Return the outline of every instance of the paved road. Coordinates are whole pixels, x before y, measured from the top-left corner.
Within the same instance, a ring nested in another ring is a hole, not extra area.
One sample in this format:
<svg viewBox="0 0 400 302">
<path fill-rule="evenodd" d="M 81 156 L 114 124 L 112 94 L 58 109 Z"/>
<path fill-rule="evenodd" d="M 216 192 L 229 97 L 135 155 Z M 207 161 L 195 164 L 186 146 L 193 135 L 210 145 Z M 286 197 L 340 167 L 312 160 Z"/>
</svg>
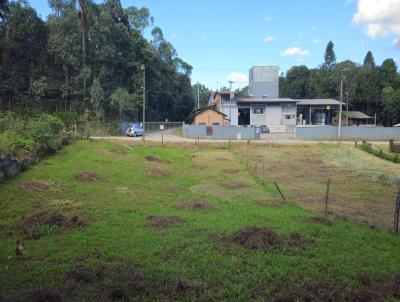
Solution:
<svg viewBox="0 0 400 302">
<path fill-rule="evenodd" d="M 260 140 L 252 140 L 251 143 L 266 144 L 266 143 L 281 144 L 320 144 L 318 143 L 337 144 L 339 141 L 326 141 L 304 140 L 300 140 L 286 134 L 274 133 L 276 134 L 263 134 Z M 197 139 L 189 138 L 178 136 L 174 134 L 173 130 L 166 130 L 163 132 L 153 132 L 145 135 L 145 141 L 161 142 L 163 136 L 164 142 L 175 143 L 193 143 L 197 142 Z M 127 141 L 140 141 L 144 138 L 140 137 L 112 136 L 105 136 L 101 137 L 97 136 L 92 136 L 89 138 L 94 139 L 116 140 Z M 200 139 L 199 142 L 202 143 L 225 143 L 229 140 L 223 139 Z M 246 142 L 246 140 L 231 140 L 232 143 L 240 143 Z M 354 144 L 354 141 L 342 141 L 342 143 L 349 144 Z M 374 142 L 374 144 L 388 144 L 388 142 Z"/>
</svg>

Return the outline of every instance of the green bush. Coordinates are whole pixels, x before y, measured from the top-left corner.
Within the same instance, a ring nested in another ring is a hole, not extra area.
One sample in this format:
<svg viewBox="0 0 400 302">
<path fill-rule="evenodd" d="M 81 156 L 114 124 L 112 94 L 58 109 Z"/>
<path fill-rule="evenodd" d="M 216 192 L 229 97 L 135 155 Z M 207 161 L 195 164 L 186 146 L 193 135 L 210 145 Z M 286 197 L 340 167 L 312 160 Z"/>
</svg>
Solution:
<svg viewBox="0 0 400 302">
<path fill-rule="evenodd" d="M 16 113 L 7 112 L 0 115 L 0 153 L 11 153 L 16 156 L 30 154 L 34 156 L 56 151 L 69 142 L 71 138 L 71 134 L 65 130 L 65 125 L 59 117 L 48 114 L 33 114 L 29 117 L 16 114 Z"/>
</svg>

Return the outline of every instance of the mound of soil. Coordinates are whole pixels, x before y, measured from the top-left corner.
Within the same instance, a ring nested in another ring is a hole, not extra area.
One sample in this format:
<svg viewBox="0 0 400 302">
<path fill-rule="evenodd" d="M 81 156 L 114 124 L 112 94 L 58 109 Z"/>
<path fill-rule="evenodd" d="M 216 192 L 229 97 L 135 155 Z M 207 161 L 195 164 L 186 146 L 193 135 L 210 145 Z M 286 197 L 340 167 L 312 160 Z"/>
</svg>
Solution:
<svg viewBox="0 0 400 302">
<path fill-rule="evenodd" d="M 217 156 L 215 159 L 218 161 L 224 161 L 229 160 L 225 157 L 221 156 Z"/>
<path fill-rule="evenodd" d="M 83 267 L 79 267 L 67 273 L 67 280 L 72 280 L 76 282 L 80 282 L 89 283 L 102 279 L 104 276 L 104 269 L 100 268 L 100 269 L 95 270 L 88 268 Z"/>
<path fill-rule="evenodd" d="M 26 298 L 21 301 L 32 302 L 58 302 L 63 301 L 60 294 L 58 292 L 50 290 L 44 290 L 46 289 L 42 290 L 38 290 L 31 293 L 25 297 Z"/>
<path fill-rule="evenodd" d="M 227 239 L 234 242 L 247 247 L 251 249 L 272 250 L 278 250 L 281 244 L 281 239 L 279 235 L 272 229 L 268 228 L 256 227 L 245 227 L 238 230 L 227 236 Z"/>
<path fill-rule="evenodd" d="M 47 181 L 24 181 L 20 183 L 19 182 L 19 186 L 23 192 L 37 192 L 48 191 L 54 183 Z"/>
<path fill-rule="evenodd" d="M 223 171 L 227 174 L 237 174 L 239 171 L 239 169 L 230 168 L 228 169 L 224 169 Z"/>
<path fill-rule="evenodd" d="M 398 274 L 395 274 L 388 280 L 384 286 L 386 292 L 393 296 L 397 298 L 400 298 L 400 273 L 396 273 Z"/>
<path fill-rule="evenodd" d="M 383 302 L 385 301 L 384 296 L 380 293 L 376 291 L 366 288 L 360 288 L 362 289 L 358 289 L 352 290 L 348 295 L 347 294 L 346 301 L 357 302 Z"/>
<path fill-rule="evenodd" d="M 80 180 L 78 181 L 91 182 L 98 181 L 104 178 L 103 177 L 100 173 L 99 173 L 92 171 L 82 171 L 75 174 L 75 179 Z"/>
<path fill-rule="evenodd" d="M 145 156 L 145 160 L 148 161 L 152 162 L 153 161 L 159 161 L 159 159 L 153 156 L 147 155 L 149 156 Z"/>
<path fill-rule="evenodd" d="M 308 217 L 306 221 L 311 224 L 319 224 L 329 226 L 335 226 L 334 222 L 325 217 L 317 216 L 313 216 L 315 217 Z"/>
<path fill-rule="evenodd" d="M 158 168 L 152 168 L 147 174 L 148 177 L 153 178 L 164 177 L 168 177 L 170 172 L 162 170 Z"/>
<path fill-rule="evenodd" d="M 312 240 L 307 238 L 301 234 L 296 232 L 286 235 L 280 235 L 274 230 L 270 228 L 256 227 L 253 226 L 249 227 L 245 227 L 238 230 L 227 236 L 226 237 L 227 240 L 244 246 L 251 249 L 255 249 L 269 251 L 283 251 L 297 249 L 304 250 L 305 246 L 313 242 Z"/>
<path fill-rule="evenodd" d="M 246 183 L 238 181 L 233 181 L 231 182 L 223 182 L 222 181 L 221 186 L 227 189 L 233 190 L 238 189 L 249 187 L 250 186 Z"/>
<path fill-rule="evenodd" d="M 214 206 L 208 202 L 203 200 L 192 200 L 185 202 L 178 205 L 177 204 L 177 208 L 188 210 L 197 210 L 210 209 L 214 208 Z"/>
<path fill-rule="evenodd" d="M 37 213 L 24 217 L 21 223 L 20 222 L 20 227 L 25 235 L 26 239 L 38 239 L 42 236 L 47 234 L 50 230 L 56 227 L 57 231 L 61 231 L 72 228 L 82 227 L 86 225 L 86 221 L 77 216 L 74 216 L 70 218 L 65 216 L 62 214 L 55 211 L 49 210 L 44 210 Z"/>
<path fill-rule="evenodd" d="M 181 223 L 185 221 L 184 219 L 178 216 L 163 216 L 151 215 L 146 218 L 146 220 L 150 223 L 152 227 L 157 228 L 165 228 L 172 224 Z"/>
</svg>

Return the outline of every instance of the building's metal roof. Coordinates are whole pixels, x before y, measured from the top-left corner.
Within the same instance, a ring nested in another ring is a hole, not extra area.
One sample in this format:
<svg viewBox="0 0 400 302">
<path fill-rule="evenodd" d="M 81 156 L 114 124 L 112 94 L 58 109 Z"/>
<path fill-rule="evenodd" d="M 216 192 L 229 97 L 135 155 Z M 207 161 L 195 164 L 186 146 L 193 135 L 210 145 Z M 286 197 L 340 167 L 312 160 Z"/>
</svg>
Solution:
<svg viewBox="0 0 400 302">
<path fill-rule="evenodd" d="M 235 101 L 241 103 L 279 103 L 298 102 L 298 100 L 296 100 L 289 98 L 266 98 L 250 97 L 246 97 L 244 98 L 235 98 Z"/>
<path fill-rule="evenodd" d="M 333 99 L 299 99 L 297 105 L 336 105 L 340 105 L 340 101 Z M 345 105 L 343 102 L 342 105 Z"/>
<path fill-rule="evenodd" d="M 358 111 L 349 111 L 348 113 L 348 117 L 354 119 L 371 119 L 373 118 L 369 116 L 362 112 Z"/>
</svg>

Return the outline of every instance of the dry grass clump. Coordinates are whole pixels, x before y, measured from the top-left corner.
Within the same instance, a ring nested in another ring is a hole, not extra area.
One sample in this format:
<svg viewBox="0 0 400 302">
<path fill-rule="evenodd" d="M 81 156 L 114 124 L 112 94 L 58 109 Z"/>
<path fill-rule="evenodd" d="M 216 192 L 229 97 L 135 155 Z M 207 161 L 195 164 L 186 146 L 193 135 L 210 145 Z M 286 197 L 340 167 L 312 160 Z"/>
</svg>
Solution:
<svg viewBox="0 0 400 302">
<path fill-rule="evenodd" d="M 83 182 L 93 182 L 101 180 L 103 178 L 102 174 L 92 171 L 80 171 L 82 172 L 77 172 L 75 175 L 75 179 L 76 179 Z"/>
<path fill-rule="evenodd" d="M 215 207 L 210 203 L 204 200 L 189 200 L 191 201 L 187 201 L 176 206 L 180 209 L 191 210 L 196 210 L 211 209 Z"/>
</svg>

